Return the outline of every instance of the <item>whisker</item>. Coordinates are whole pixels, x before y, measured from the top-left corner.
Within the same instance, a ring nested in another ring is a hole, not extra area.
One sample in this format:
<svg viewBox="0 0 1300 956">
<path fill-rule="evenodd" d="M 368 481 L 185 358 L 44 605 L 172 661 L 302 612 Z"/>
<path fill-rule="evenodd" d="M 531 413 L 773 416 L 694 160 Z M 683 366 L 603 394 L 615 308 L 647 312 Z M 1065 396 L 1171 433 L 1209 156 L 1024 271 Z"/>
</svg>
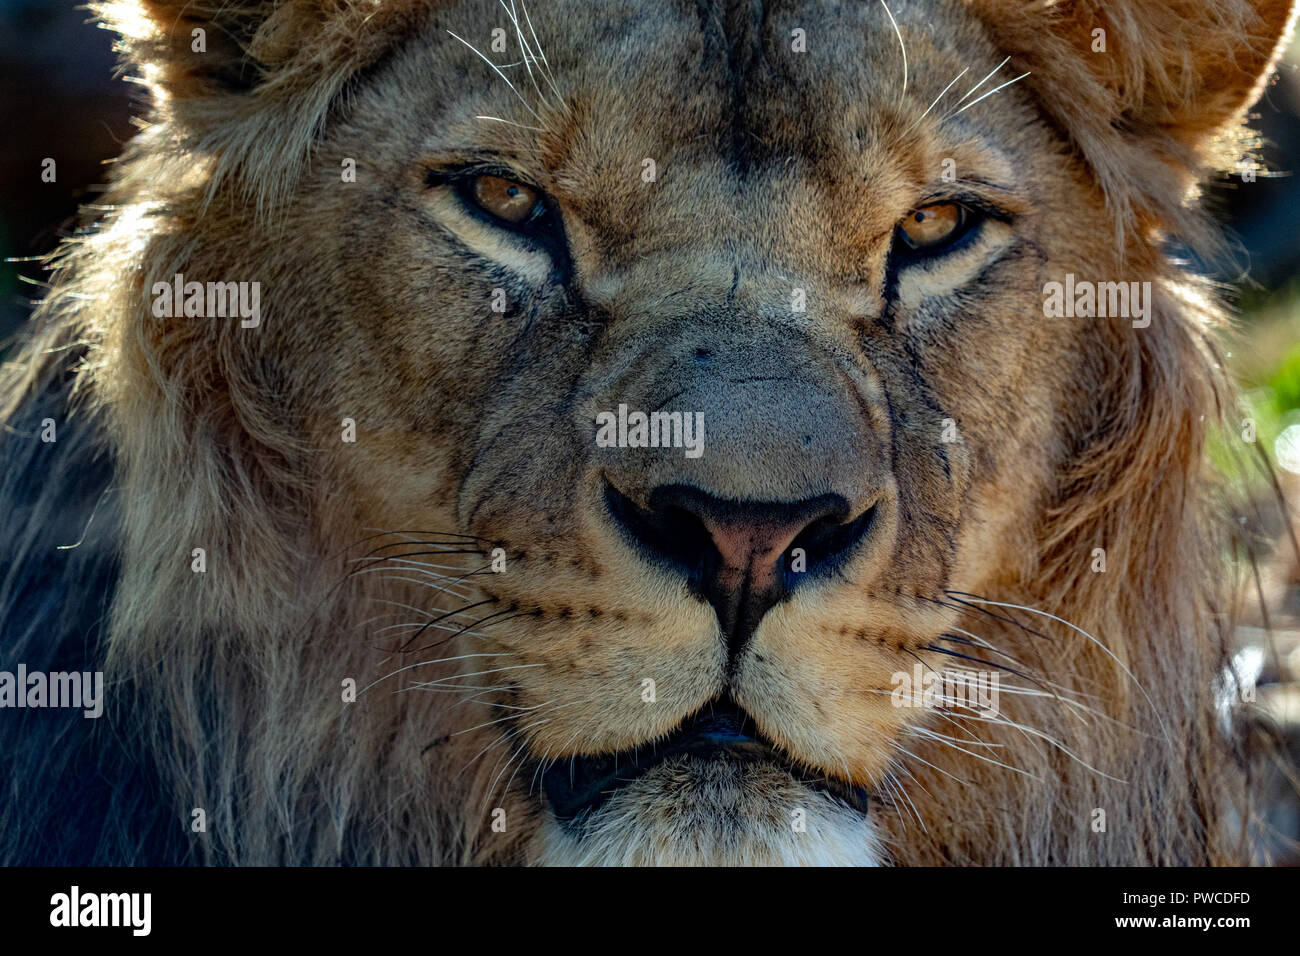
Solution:
<svg viewBox="0 0 1300 956">
<path fill-rule="evenodd" d="M 440 579 L 449 580 L 455 580 L 451 575 L 441 574 L 434 574 L 434 572 L 448 571 L 465 573 L 468 569 L 457 566 L 446 565 L 410 560 L 419 555 L 403 555 L 380 559 L 384 565 L 392 564 L 404 569 L 418 570 L 432 574 Z M 362 570 L 370 571 L 383 568 L 373 566 Z"/>
<path fill-rule="evenodd" d="M 423 627 L 424 623 L 418 622 L 389 625 L 378 629 L 373 632 L 376 636 L 394 630 L 409 630 Z M 484 638 L 489 636 L 478 632 L 459 630 L 453 625 L 435 624 L 434 629 L 447 631 L 466 636 Z"/>
<path fill-rule="evenodd" d="M 1108 648 L 1100 641 L 1076 625 L 1046 611 L 1008 602 L 1001 602 L 984 599 L 962 592 L 949 591 L 944 594 L 956 595 L 958 600 L 1016 609 L 1048 618 L 1066 626 L 1083 636 L 1109 656 L 1138 689 L 1143 695 L 1168 739 L 1168 731 L 1161 714 L 1142 684 L 1123 662 Z"/>
<path fill-rule="evenodd" d="M 898 40 L 902 54 L 903 68 L 903 76 L 902 89 L 900 97 L 900 104 L 905 101 L 908 82 L 908 66 L 906 50 L 902 35 L 896 20 L 884 0 L 880 0 L 881 5 L 885 10 Z"/>
<path fill-rule="evenodd" d="M 448 34 L 472 51 L 491 67 L 510 89 L 533 117 L 542 122 L 542 117 L 532 108 L 505 74 L 487 57 L 475 47 L 448 29 Z"/>
<path fill-rule="evenodd" d="M 962 753 L 991 764 L 1038 781 L 1042 783 L 1042 778 L 1027 771 L 966 749 L 950 742 L 946 745 Z M 917 736 L 943 741 L 941 737 L 922 727 L 917 726 L 909 728 L 909 732 Z"/>
<path fill-rule="evenodd" d="M 491 669 L 483 671 L 459 674 L 454 677 L 443 680 L 424 682 L 419 682 L 409 685 L 404 690 L 434 687 L 449 681 L 456 681 L 471 677 L 522 669 L 528 669 L 547 666 L 543 663 L 509 665 L 504 667 Z"/>
<path fill-rule="evenodd" d="M 473 118 L 477 120 L 497 122 L 516 127 L 526 130 L 540 132 L 545 132 L 544 128 L 519 123 L 498 117 L 485 115 L 477 115 Z"/>
<path fill-rule="evenodd" d="M 389 605 L 406 611 L 423 615 L 429 618 L 435 617 L 435 612 L 401 602 L 388 599 L 373 598 L 374 603 Z M 365 623 L 369 624 L 387 617 L 401 616 L 394 612 L 389 612 L 379 615 Z M 452 612 L 452 616 L 470 616 L 459 612 Z M 422 585 L 424 582 L 416 582 Z"/>
<path fill-rule="evenodd" d="M 455 737 L 499 723 L 518 719 L 516 714 L 508 714 L 503 716 L 451 734 L 449 736 Z M 542 712 L 549 713 L 581 702 L 571 701 L 565 704 L 554 705 L 550 702 L 525 708 L 513 708 L 522 711 L 536 711 L 542 708 L 550 708 Z"/>
<path fill-rule="evenodd" d="M 503 691 L 519 689 L 522 685 L 491 685 L 487 686 L 479 685 L 460 686 L 456 685 L 439 685 L 441 686 L 419 688 L 422 692 L 429 693 L 482 693 L 490 691 Z"/>
<path fill-rule="evenodd" d="M 490 598 L 475 602 L 454 611 L 448 611 L 434 618 L 425 625 L 426 628 L 451 616 L 464 614 L 464 612 L 474 608 L 489 604 L 497 603 L 495 599 Z M 420 636 L 421 631 L 411 637 L 400 650 L 405 651 L 407 646 Z"/>
<path fill-rule="evenodd" d="M 962 70 L 941 92 L 929 106 L 903 133 L 901 137 L 905 137 L 923 121 L 957 81 L 968 72 L 969 67 Z"/>
<path fill-rule="evenodd" d="M 502 652 L 500 653 L 474 653 L 443 658 L 435 660 L 418 662 L 404 666 L 373 681 L 360 690 L 358 694 L 363 694 L 378 684 L 398 674 L 416 667 L 427 666 L 478 657 L 518 656 L 516 652 Z M 471 676 L 473 675 L 460 675 L 460 677 Z"/>
<path fill-rule="evenodd" d="M 923 831 L 926 830 L 924 822 L 907 792 L 906 788 L 895 774 L 895 771 L 906 776 L 929 797 L 933 800 L 934 796 L 911 772 L 908 768 L 899 764 L 893 764 L 888 772 L 899 784 L 900 790 L 908 799 L 918 820 L 922 827 Z"/>
<path fill-rule="evenodd" d="M 998 664 L 976 657 L 932 645 L 926 645 L 924 649 L 956 658 L 974 662 L 1028 679 L 1032 679 L 1028 675 L 1007 666 Z"/>
<path fill-rule="evenodd" d="M 982 614 L 990 618 L 1013 626 L 1029 634 L 1050 641 L 1054 639 L 1050 635 L 1041 632 L 1010 616 L 997 613 L 988 609 L 963 602 L 955 598 L 950 602 L 923 595 L 917 595 L 918 598 L 952 610 L 960 610 L 965 609 L 973 612 Z M 950 596 L 958 592 L 944 592 Z"/>
<path fill-rule="evenodd" d="M 955 105 L 959 105 L 964 102 L 980 88 L 985 83 L 995 75 L 1010 59 L 1010 55 L 1002 61 L 987 75 L 966 93 Z"/>
<path fill-rule="evenodd" d="M 472 592 L 468 590 L 461 591 L 428 581 L 410 578 L 390 572 L 387 576 L 381 577 L 380 580 L 386 582 L 396 582 L 414 585 L 418 587 L 430 589 L 463 601 L 468 599 Z M 448 613 L 455 614 L 463 613 L 458 611 Z"/>
<path fill-rule="evenodd" d="M 969 786 L 971 785 L 970 781 L 966 781 L 948 771 L 925 760 L 903 746 L 901 742 L 895 744 L 896 749 L 901 753 L 910 758 L 964 785 Z"/>
<path fill-rule="evenodd" d="M 543 74 L 547 79 L 558 99 L 563 103 L 563 98 L 558 89 L 554 85 L 549 63 L 531 20 L 525 1 L 520 0 L 520 8 L 523 14 L 535 47 L 543 68 Z"/>
<path fill-rule="evenodd" d="M 1127 783 L 1128 781 L 1113 776 L 1092 766 L 1052 736 L 1036 729 L 1005 718 L 990 718 L 972 714 L 964 714 L 965 719 L 986 721 L 1014 728 L 1024 733 L 1037 736 L 1054 746 L 1085 768 L 1107 779 L 1120 783 Z"/>
<path fill-rule="evenodd" d="M 500 5 L 510 19 L 516 31 L 518 41 L 520 45 L 523 57 L 523 63 L 540 102 L 544 106 L 548 106 L 547 102 L 534 77 L 530 61 L 531 53 L 516 14 L 513 8 L 513 0 L 510 6 L 506 5 L 505 0 L 498 0 Z"/>
<path fill-rule="evenodd" d="M 473 633 L 472 629 L 481 626 L 490 626 L 520 617 L 526 616 L 528 612 L 511 613 L 509 608 L 486 616 L 475 621 L 440 641 L 415 649 L 414 653 L 444 644 L 458 636 L 469 633 Z M 484 624 L 494 617 L 500 617 L 500 615 L 511 615 L 491 624 Z M 414 635 L 407 643 L 414 640 Z"/>
<path fill-rule="evenodd" d="M 945 120 L 961 113 L 1003 89 L 1032 74 L 1029 71 L 996 87 L 965 106 L 958 109 L 944 118 Z"/>
<path fill-rule="evenodd" d="M 964 744 L 970 746 L 981 747 L 991 749 L 1002 749 L 1007 745 L 994 743 L 977 739 L 965 740 L 948 736 L 933 730 L 927 730 L 928 734 L 936 738 L 951 742 L 955 744 Z"/>
</svg>

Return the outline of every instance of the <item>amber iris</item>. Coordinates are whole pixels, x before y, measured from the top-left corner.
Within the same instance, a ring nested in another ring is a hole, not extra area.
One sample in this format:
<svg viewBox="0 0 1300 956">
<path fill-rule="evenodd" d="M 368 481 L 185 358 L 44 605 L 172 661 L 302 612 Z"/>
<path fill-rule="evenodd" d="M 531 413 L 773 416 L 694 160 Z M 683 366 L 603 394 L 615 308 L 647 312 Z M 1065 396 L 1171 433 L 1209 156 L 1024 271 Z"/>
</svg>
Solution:
<svg viewBox="0 0 1300 956">
<path fill-rule="evenodd" d="M 492 216 L 513 224 L 521 224 L 527 221 L 534 215 L 540 204 L 540 195 L 535 189 L 518 182 L 491 175 L 480 175 L 472 181 L 472 195 L 477 205 Z"/>
<path fill-rule="evenodd" d="M 900 237 L 907 246 L 915 250 L 931 249 L 942 245 L 958 236 L 964 221 L 965 209 L 956 203 L 938 203 L 917 209 L 907 215 L 899 226 Z"/>
</svg>

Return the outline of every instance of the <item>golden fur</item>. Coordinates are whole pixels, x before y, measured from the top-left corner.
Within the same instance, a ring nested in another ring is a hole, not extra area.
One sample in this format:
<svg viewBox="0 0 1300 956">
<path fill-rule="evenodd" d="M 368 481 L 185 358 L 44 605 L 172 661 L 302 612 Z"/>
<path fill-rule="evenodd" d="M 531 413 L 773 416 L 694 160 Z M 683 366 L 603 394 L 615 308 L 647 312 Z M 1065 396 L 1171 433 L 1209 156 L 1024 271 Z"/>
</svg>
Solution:
<svg viewBox="0 0 1300 956">
<path fill-rule="evenodd" d="M 111 0 L 98 7 L 153 96 L 145 124 L 116 167 L 100 223 L 64 247 L 25 356 L 4 371 L 5 455 L 38 476 L 54 466 L 23 445 L 74 356 L 69 422 L 90 422 L 114 469 L 86 546 L 121 558 L 101 650 L 115 732 L 156 788 L 145 809 L 86 817 L 83 860 L 266 863 L 567 862 L 1113 864 L 1226 863 L 1243 860 L 1248 793 L 1241 746 L 1213 696 L 1228 661 L 1225 582 L 1204 439 L 1232 402 L 1208 337 L 1221 318 L 1208 287 L 1170 260 L 1163 237 L 1213 248 L 1196 187 L 1243 156 L 1246 117 L 1290 31 L 1290 2 L 936 0 L 932 3 L 532 3 L 518 21 L 490 2 Z M 629 551 L 597 507 L 600 474 L 617 470 L 637 496 L 689 465 L 691 480 L 737 499 L 782 500 L 822 482 L 868 482 L 881 503 L 880 545 L 837 578 L 779 603 L 730 662 L 711 608 Z M 625 790 L 581 838 L 555 825 L 533 785 L 539 762 L 646 745 L 727 689 L 796 763 L 868 787 L 877 801 L 867 822 L 770 767 L 675 783 L 671 766 Z M 582 425 L 626 394 L 653 408 L 706 352 L 725 376 L 790 379 L 736 402 L 737 430 L 777 409 L 826 448 L 813 465 L 730 447 L 718 428 L 700 465 L 600 459 Z M 504 240 L 425 183 L 428 168 L 488 152 L 548 190 L 563 207 L 579 295 L 548 280 L 545 260 Z M 892 277 L 886 255 L 896 221 L 933 192 L 950 157 L 963 184 L 1011 211 L 952 260 Z M 965 634 L 961 652 L 1006 667 L 1001 722 L 889 707 L 891 673 L 953 664 L 939 640 Z M 149 289 L 172 275 L 263 284 L 262 324 L 152 316 Z M 1153 321 L 1042 318 L 1042 286 L 1065 275 L 1153 283 Z M 35 744 L 11 756 L 17 791 L 0 820 L 0 848 L 18 860 L 56 853 L 31 835 L 47 782 Z M 861 403 L 843 414 L 874 441 L 870 479 L 793 393 L 806 383 Z M 71 543 L 47 530 L 62 505 L 51 490 L 4 530 L 17 555 Z M 28 628 L 11 649 L 36 661 L 43 641 L 81 642 L 85 627 Z M 508 27 L 510 72 L 517 94 L 480 57 L 494 27 Z M 960 97 L 1009 56 L 1011 62 L 966 101 L 1030 73 L 955 116 Z M 73 565 L 59 571 L 69 601 L 88 601 Z M 21 607 L 22 579 L 9 574 L 0 607 Z M 809 809 L 809 833 L 791 836 L 787 809 Z M 162 835 L 130 830 L 152 805 Z M 807 291 L 808 313 L 789 315 L 791 287 Z M 505 550 L 506 573 L 484 572 L 494 546 Z M 808 53 L 789 55 L 792 30 L 807 31 Z M 192 28 L 206 29 L 208 54 L 191 54 Z M 504 316 L 486 304 L 500 286 L 511 304 Z M 207 832 L 189 830 L 194 807 L 206 809 Z M 340 702 L 346 678 L 363 690 L 355 703 Z M 191 549 L 205 548 L 207 571 L 191 571 Z M 357 442 L 339 441 L 344 418 L 356 421 Z M 1091 52 L 1095 27 L 1106 29 L 1107 53 Z M 339 180 L 345 159 L 356 158 L 357 182 Z M 961 439 L 940 443 L 949 418 Z"/>
</svg>

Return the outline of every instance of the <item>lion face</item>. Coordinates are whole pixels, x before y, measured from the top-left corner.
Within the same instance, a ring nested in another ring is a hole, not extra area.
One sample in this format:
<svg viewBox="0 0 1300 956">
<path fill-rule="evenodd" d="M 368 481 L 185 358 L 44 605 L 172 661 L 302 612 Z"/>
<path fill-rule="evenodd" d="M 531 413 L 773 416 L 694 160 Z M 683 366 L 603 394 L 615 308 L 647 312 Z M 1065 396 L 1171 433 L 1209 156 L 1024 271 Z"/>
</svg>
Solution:
<svg viewBox="0 0 1300 956">
<path fill-rule="evenodd" d="M 368 160 L 355 185 L 320 184 L 301 201 L 303 229 L 344 234 L 330 282 L 371 308 L 340 317 L 328 337 L 350 360 L 323 385 L 320 401 L 367 437 L 331 457 L 332 493 L 357 502 L 364 527 L 454 531 L 480 551 L 465 571 L 497 555 L 495 573 L 477 573 L 466 601 L 493 621 L 460 639 L 464 651 L 501 666 L 485 683 L 513 730 L 546 814 L 536 852 L 553 859 L 873 859 L 866 810 L 914 713 L 891 704 L 891 675 L 944 666 L 936 651 L 954 618 L 945 591 L 986 592 L 991 578 L 1014 567 L 1050 460 L 1061 445 L 1059 392 L 1032 370 L 1077 365 L 1068 335 L 1042 318 L 1041 273 L 1072 268 L 1069 237 L 1105 229 L 1097 198 L 1081 187 L 1044 121 L 1013 84 L 980 103 L 976 98 L 1013 78 L 967 14 L 951 4 L 899 25 L 909 53 L 927 65 L 904 86 L 899 40 L 879 5 L 777 7 L 762 21 L 701 22 L 692 7 L 629 3 L 601 10 L 599 29 L 569 30 L 581 4 L 547 4 L 509 40 L 511 54 L 485 57 L 465 39 L 489 37 L 500 12 L 469 2 L 437 13 L 423 34 L 368 80 L 321 150 L 328 170 L 364 146 Z M 461 610 L 434 596 L 434 611 Z"/>
</svg>

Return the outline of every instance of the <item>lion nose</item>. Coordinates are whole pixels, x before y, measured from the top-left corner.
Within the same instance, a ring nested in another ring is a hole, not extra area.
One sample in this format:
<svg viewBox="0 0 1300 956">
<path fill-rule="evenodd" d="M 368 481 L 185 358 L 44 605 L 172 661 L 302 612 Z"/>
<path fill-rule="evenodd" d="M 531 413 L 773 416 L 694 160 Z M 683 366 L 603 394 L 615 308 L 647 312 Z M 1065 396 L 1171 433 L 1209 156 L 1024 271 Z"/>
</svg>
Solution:
<svg viewBox="0 0 1300 956">
<path fill-rule="evenodd" d="M 685 574 L 691 587 L 713 606 L 724 633 L 733 644 L 746 640 L 766 612 L 806 578 L 829 575 L 843 563 L 872 528 L 876 512 L 874 504 L 852 515 L 849 501 L 837 494 L 826 494 L 794 502 L 761 502 L 727 501 L 685 484 L 653 488 L 643 509 L 607 482 L 606 505 L 623 532 L 648 558 Z"/>
</svg>

